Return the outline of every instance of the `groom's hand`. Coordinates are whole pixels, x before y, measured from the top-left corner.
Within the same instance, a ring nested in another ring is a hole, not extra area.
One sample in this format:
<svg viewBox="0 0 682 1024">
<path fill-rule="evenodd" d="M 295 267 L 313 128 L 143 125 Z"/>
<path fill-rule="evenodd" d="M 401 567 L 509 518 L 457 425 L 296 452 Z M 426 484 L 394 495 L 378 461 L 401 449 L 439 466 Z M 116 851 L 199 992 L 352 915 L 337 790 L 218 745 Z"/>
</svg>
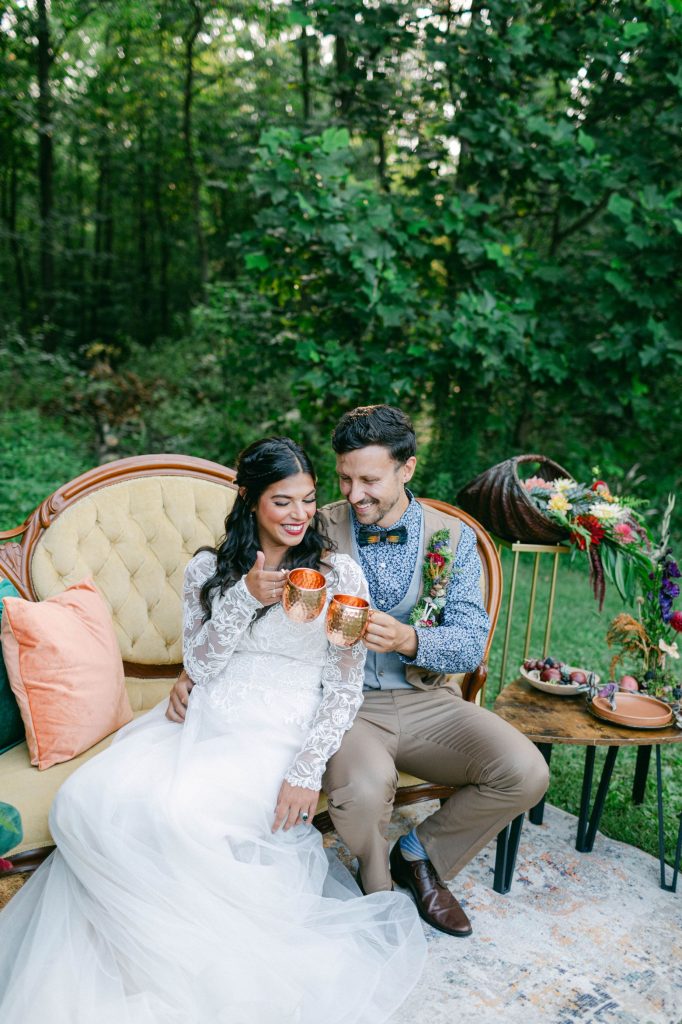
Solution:
<svg viewBox="0 0 682 1024">
<path fill-rule="evenodd" d="M 374 609 L 370 611 L 368 626 L 363 641 L 368 649 L 381 653 L 397 652 L 409 658 L 413 658 L 417 655 L 418 644 L 416 632 L 412 626 L 400 622 L 389 614 Z"/>
<path fill-rule="evenodd" d="M 171 721 L 182 724 L 185 718 L 189 696 L 194 684 L 183 668 L 170 693 L 169 698 L 169 703 L 165 713 L 167 718 Z"/>
<path fill-rule="evenodd" d="M 319 791 L 303 787 L 293 786 L 284 779 L 279 792 L 272 831 L 276 833 L 281 826 L 286 831 L 298 824 L 304 824 L 311 825 L 318 801 Z M 307 816 L 301 819 L 302 814 Z"/>
</svg>

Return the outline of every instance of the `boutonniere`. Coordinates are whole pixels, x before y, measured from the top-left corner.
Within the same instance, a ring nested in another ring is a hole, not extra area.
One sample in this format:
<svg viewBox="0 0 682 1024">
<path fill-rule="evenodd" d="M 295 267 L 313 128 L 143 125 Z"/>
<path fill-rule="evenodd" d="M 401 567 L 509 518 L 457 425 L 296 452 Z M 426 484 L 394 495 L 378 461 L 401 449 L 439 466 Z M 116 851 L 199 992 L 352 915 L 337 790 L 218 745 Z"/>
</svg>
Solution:
<svg viewBox="0 0 682 1024">
<path fill-rule="evenodd" d="M 422 571 L 423 585 L 423 596 L 413 609 L 409 619 L 411 625 L 423 627 L 433 627 L 438 625 L 442 618 L 442 612 L 446 602 L 447 587 L 452 577 L 454 556 L 450 544 L 450 529 L 442 529 L 433 534 L 425 557 Z"/>
</svg>

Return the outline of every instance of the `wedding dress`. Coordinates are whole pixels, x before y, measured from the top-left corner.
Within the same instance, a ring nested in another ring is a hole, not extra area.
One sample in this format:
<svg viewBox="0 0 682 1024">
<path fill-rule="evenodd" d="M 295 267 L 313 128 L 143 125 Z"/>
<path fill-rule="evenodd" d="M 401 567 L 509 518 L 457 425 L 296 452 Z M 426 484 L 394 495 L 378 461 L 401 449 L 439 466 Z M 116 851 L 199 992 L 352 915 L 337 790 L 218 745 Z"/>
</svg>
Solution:
<svg viewBox="0 0 682 1024">
<path fill-rule="evenodd" d="M 313 623 L 293 624 L 278 605 L 256 618 L 259 606 L 242 581 L 214 600 L 212 618 L 205 623 L 198 598 L 200 586 L 213 571 L 215 556 L 202 552 L 191 561 L 185 576 L 184 659 L 194 687 L 183 727 L 165 719 L 165 702 L 121 731 L 109 748 L 76 771 L 60 789 L 50 812 L 50 826 L 58 848 L 0 913 L 0 1020 L 5 1024 L 271 1024 L 377 1024 L 388 1019 L 418 980 L 425 958 L 425 938 L 415 908 L 405 894 L 384 892 L 361 898 L 350 873 L 324 851 L 320 834 L 308 825 L 271 833 L 281 780 L 318 789 L 326 760 L 335 752 L 362 699 L 364 648 L 335 649 L 326 641 L 323 612 Z M 333 555 L 327 591 L 362 594 L 366 585 L 358 567 L 347 555 Z"/>
</svg>

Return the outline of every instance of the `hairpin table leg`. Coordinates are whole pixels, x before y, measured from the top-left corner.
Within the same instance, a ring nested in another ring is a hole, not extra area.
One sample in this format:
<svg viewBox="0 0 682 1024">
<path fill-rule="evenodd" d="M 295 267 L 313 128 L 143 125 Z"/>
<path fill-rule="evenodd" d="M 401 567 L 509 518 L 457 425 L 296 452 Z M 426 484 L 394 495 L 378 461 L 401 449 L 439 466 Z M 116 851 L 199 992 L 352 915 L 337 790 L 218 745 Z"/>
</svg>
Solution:
<svg viewBox="0 0 682 1024">
<path fill-rule="evenodd" d="M 682 854 L 682 814 L 681 812 L 673 869 L 672 883 L 668 884 L 666 880 L 665 845 L 665 835 L 663 813 L 662 775 L 661 758 L 661 745 L 657 744 L 656 749 L 657 804 L 658 808 L 658 838 L 660 873 L 660 887 L 666 891 L 676 892 L 678 876 Z"/>
<path fill-rule="evenodd" d="M 493 890 L 501 894 L 507 894 L 511 888 L 524 817 L 524 814 L 520 814 L 498 834 L 497 841 Z"/>
<path fill-rule="evenodd" d="M 634 805 L 641 805 L 644 801 L 645 791 L 651 753 L 651 745 L 638 746 L 634 781 L 633 779 L 632 799 Z"/>
<path fill-rule="evenodd" d="M 589 804 L 596 747 L 586 747 L 585 766 L 576 844 L 576 849 L 580 852 L 591 852 L 600 821 L 615 761 L 620 748 L 616 746 L 609 747 L 603 766 L 598 788 L 588 825 Z"/>
</svg>

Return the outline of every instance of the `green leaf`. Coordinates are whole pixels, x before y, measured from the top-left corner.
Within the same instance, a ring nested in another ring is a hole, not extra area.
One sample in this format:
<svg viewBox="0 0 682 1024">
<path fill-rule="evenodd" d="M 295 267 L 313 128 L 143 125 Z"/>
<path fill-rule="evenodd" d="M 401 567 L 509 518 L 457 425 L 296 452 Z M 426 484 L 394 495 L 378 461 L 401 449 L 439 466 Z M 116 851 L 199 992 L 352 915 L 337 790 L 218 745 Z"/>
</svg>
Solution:
<svg viewBox="0 0 682 1024">
<path fill-rule="evenodd" d="M 578 141 L 585 152 L 589 155 L 594 151 L 596 144 L 593 138 L 586 133 L 581 128 L 578 132 Z"/>
<path fill-rule="evenodd" d="M 632 219 L 632 215 L 634 208 L 634 203 L 630 200 L 618 194 L 615 194 L 610 197 L 607 208 L 611 213 L 624 223 L 629 223 Z"/>
<path fill-rule="evenodd" d="M 250 253 L 245 256 L 245 265 L 247 269 L 267 269 L 270 265 L 268 258 L 263 252 L 253 252 L 255 253 Z"/>
<path fill-rule="evenodd" d="M 321 138 L 321 143 L 322 149 L 325 153 L 329 154 L 339 150 L 348 148 L 350 141 L 350 135 L 348 129 L 344 128 L 329 127 L 323 132 Z"/>
<path fill-rule="evenodd" d="M 619 593 L 623 600 L 627 600 L 625 557 L 622 551 L 618 550 L 615 552 L 614 565 L 614 580 Z"/>
<path fill-rule="evenodd" d="M 624 38 L 627 40 L 639 41 L 649 34 L 649 25 L 642 22 L 629 22 L 624 27 Z"/>
</svg>

